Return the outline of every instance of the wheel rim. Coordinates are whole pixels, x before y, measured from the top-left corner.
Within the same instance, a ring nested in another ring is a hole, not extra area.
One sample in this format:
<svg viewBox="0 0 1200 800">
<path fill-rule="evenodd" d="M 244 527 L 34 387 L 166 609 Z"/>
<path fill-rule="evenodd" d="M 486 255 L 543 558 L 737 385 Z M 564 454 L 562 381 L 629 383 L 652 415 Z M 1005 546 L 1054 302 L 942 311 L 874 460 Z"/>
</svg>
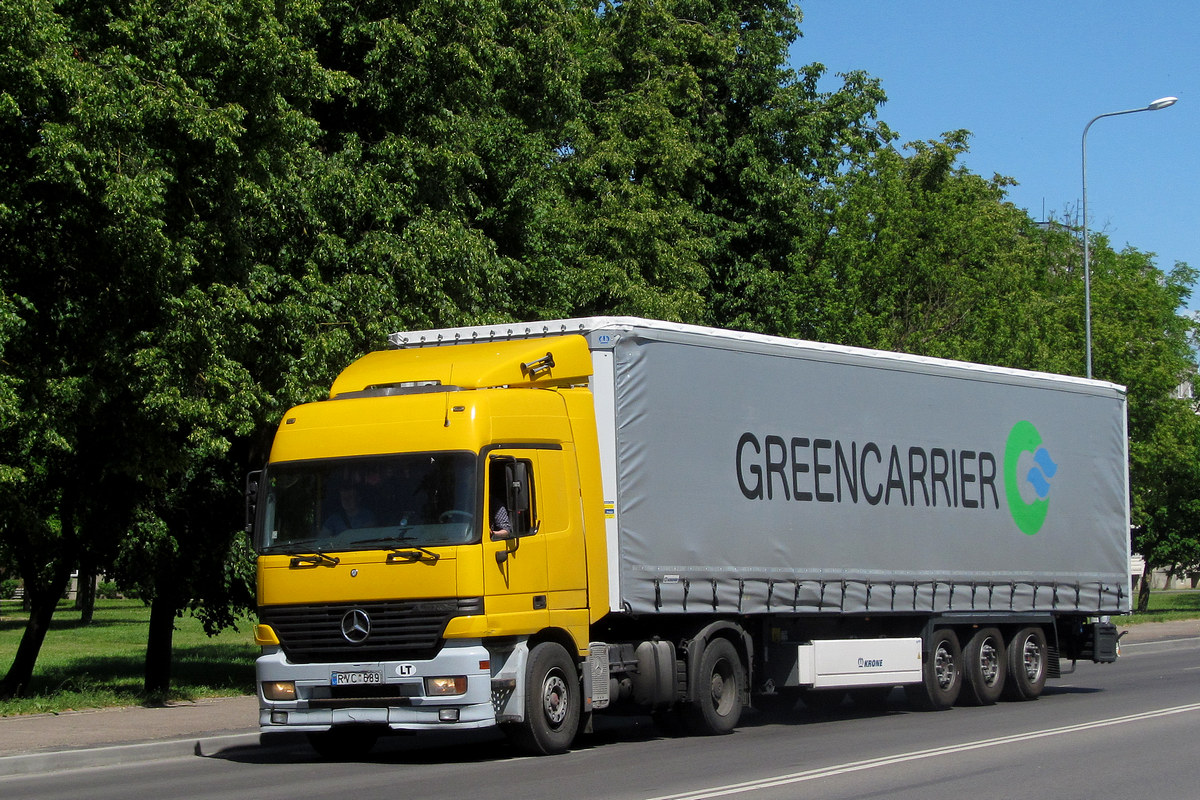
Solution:
<svg viewBox="0 0 1200 800">
<path fill-rule="evenodd" d="M 1043 659 L 1041 649 L 1034 637 L 1030 636 L 1025 641 L 1023 645 L 1023 662 L 1026 675 L 1030 683 L 1035 683 L 1039 680 L 1042 673 L 1043 665 Z"/>
<path fill-rule="evenodd" d="M 1000 677 L 1000 652 L 990 637 L 981 644 L 979 655 L 979 663 L 980 673 L 986 685 L 994 686 Z"/>
<path fill-rule="evenodd" d="M 561 726 L 568 713 L 568 687 L 561 673 L 555 671 L 548 674 L 543 682 L 542 697 L 543 712 L 547 721 L 555 728 Z"/>
<path fill-rule="evenodd" d="M 736 699 L 736 683 L 732 666 L 727 660 L 722 659 L 715 663 L 711 677 L 710 688 L 713 707 L 718 714 L 724 716 L 729 714 L 733 709 Z"/>
<path fill-rule="evenodd" d="M 939 688 L 944 691 L 951 688 L 955 680 L 955 670 L 953 653 L 944 645 L 939 645 L 936 651 L 934 665 L 934 673 Z"/>
</svg>

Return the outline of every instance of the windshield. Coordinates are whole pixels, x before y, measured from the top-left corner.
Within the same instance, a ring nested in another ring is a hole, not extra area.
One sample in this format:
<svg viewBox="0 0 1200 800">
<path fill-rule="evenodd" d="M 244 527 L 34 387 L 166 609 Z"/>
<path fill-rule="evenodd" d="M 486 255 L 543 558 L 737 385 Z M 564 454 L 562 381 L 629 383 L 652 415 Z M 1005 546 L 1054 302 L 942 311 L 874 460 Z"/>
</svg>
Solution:
<svg viewBox="0 0 1200 800">
<path fill-rule="evenodd" d="M 476 481 L 476 457 L 468 453 L 420 453 L 322 461 L 311 461 L 275 464 L 267 468 L 261 500 L 262 524 L 257 526 L 256 545 L 261 552 L 297 553 L 328 550 L 383 549 L 391 547 L 421 547 L 469 543 L 479 537 L 474 520 Z"/>
</svg>

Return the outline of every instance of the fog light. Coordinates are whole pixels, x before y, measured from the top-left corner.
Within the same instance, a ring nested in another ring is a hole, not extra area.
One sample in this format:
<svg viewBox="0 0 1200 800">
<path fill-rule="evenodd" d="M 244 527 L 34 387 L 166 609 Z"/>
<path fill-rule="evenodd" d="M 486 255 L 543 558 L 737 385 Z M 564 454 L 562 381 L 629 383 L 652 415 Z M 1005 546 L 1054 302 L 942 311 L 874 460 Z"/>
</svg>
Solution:
<svg viewBox="0 0 1200 800">
<path fill-rule="evenodd" d="M 425 692 L 427 696 L 451 696 L 465 694 L 467 687 L 467 678 L 463 676 L 425 677 Z"/>
<path fill-rule="evenodd" d="M 284 725 L 287 724 L 288 713 L 285 711 L 273 711 L 270 716 L 270 720 L 272 724 Z"/>
<path fill-rule="evenodd" d="M 459 719 L 459 709 L 454 708 L 439 709 L 439 721 L 446 722 L 457 722 Z"/>
<path fill-rule="evenodd" d="M 275 701 L 290 701 L 296 699 L 295 681 L 277 681 L 275 682 L 263 682 L 261 685 L 263 695 L 265 699 Z"/>
</svg>

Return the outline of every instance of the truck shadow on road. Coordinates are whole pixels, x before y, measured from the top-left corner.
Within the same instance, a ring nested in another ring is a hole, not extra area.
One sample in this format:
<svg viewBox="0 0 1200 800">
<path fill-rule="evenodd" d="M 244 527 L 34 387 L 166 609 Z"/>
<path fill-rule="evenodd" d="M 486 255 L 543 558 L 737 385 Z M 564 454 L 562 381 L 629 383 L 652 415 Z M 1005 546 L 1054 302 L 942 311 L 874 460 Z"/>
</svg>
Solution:
<svg viewBox="0 0 1200 800">
<path fill-rule="evenodd" d="M 512 744 L 497 730 L 458 732 L 433 732 L 416 735 L 399 734 L 382 737 L 371 751 L 342 762 L 387 765 L 469 764 L 507 761 L 528 756 Z M 754 729 L 778 725 L 796 726 L 819 725 L 833 721 L 891 717 L 927 713 L 913 710 L 906 702 L 902 691 L 897 690 L 874 706 L 866 707 L 847 701 L 833 708 L 811 709 L 798 704 L 792 709 L 746 710 L 738 729 Z M 596 717 L 593 731 L 580 735 L 571 749 L 574 753 L 598 750 L 610 746 L 640 744 L 684 738 L 663 729 L 649 716 Z M 321 760 L 302 733 L 285 733 L 264 736 L 259 745 L 229 747 L 205 756 L 239 763 L 269 765 L 310 764 Z M 1101 692 L 1100 688 L 1085 686 L 1047 686 L 1044 695 L 1083 695 Z M 960 709 L 964 711 L 987 711 L 983 709 Z"/>
</svg>

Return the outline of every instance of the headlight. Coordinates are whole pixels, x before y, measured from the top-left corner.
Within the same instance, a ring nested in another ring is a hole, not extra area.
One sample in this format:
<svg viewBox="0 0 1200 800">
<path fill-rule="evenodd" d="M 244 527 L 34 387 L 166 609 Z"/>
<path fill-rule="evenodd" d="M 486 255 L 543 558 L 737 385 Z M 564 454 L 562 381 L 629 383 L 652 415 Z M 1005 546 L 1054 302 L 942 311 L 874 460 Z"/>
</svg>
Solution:
<svg viewBox="0 0 1200 800">
<path fill-rule="evenodd" d="M 425 678 L 425 695 L 430 696 L 451 696 L 464 694 L 467 689 L 467 676 L 448 676 L 446 677 L 433 677 Z"/>
<path fill-rule="evenodd" d="M 265 699 L 275 701 L 290 701 L 296 699 L 295 681 L 277 681 L 275 682 L 263 682 L 261 685 L 262 693 Z"/>
</svg>

